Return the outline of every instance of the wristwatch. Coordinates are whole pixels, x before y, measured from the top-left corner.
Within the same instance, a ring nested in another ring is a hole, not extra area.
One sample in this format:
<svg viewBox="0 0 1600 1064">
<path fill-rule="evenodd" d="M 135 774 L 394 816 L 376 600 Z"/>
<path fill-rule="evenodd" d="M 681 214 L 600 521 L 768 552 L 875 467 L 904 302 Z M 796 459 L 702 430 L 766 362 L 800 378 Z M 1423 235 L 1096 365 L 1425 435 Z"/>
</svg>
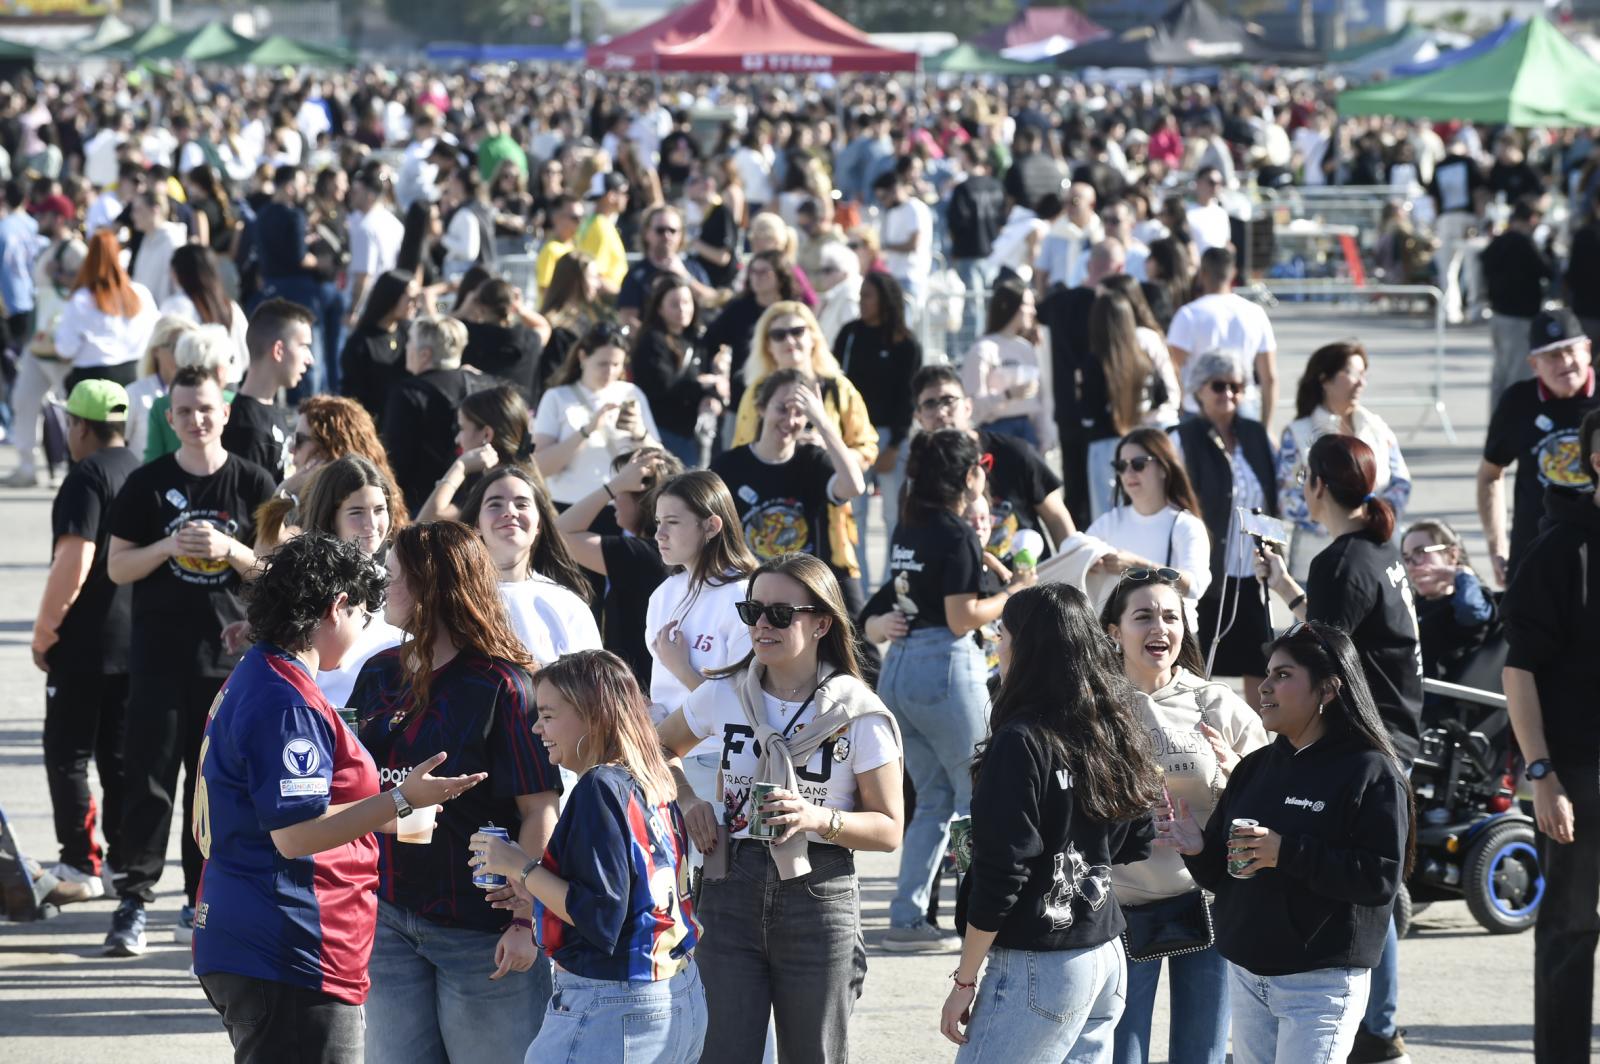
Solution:
<svg viewBox="0 0 1600 1064">
<path fill-rule="evenodd" d="M 399 787 L 397 786 L 390 790 L 390 794 L 396 809 L 398 816 L 403 817 L 410 816 L 414 812 L 413 808 L 404 797 Z"/>
<path fill-rule="evenodd" d="M 1550 758 L 1541 758 L 1529 763 L 1525 771 L 1525 778 L 1531 781 L 1537 781 L 1545 778 L 1553 773 L 1553 766 Z"/>
</svg>

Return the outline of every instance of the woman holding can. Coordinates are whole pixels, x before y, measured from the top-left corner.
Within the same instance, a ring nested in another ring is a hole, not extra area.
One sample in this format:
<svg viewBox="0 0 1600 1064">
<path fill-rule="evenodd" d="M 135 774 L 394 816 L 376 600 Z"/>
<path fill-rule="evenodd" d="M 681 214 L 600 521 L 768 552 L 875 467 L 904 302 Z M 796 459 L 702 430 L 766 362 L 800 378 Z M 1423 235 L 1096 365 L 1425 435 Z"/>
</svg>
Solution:
<svg viewBox="0 0 1600 1064">
<path fill-rule="evenodd" d="M 370 966 L 374 989 L 368 1004 L 368 1062 L 518 1061 L 537 1032 L 549 991 L 548 970 L 537 953 L 526 909 L 512 917 L 493 905 L 493 896 L 474 884 L 466 860 L 469 838 L 482 827 L 497 825 L 511 832 L 525 851 L 542 853 L 556 821 L 560 782 L 543 745 L 533 735 L 532 661 L 512 627 L 497 587 L 495 566 L 479 535 L 463 523 L 443 522 L 408 526 L 397 534 L 389 555 L 388 620 L 408 632 L 408 642 L 371 657 L 356 680 L 349 704 L 359 712 L 361 741 L 378 765 L 381 786 L 401 783 L 426 751 L 449 751 L 444 767 L 451 774 L 487 772 L 490 781 L 440 812 L 433 830 L 380 838 L 377 935 Z"/>
<path fill-rule="evenodd" d="M 1200 653 L 1171 569 L 1135 569 L 1125 572 L 1101 611 L 1101 623 L 1119 649 L 1124 671 L 1140 694 L 1134 705 L 1139 721 L 1152 741 L 1153 755 L 1163 772 L 1168 793 L 1185 798 L 1198 819 L 1205 823 L 1239 758 L 1268 742 L 1257 715 L 1227 684 L 1206 680 Z M 1175 853 L 1160 850 L 1145 860 L 1113 869 L 1113 885 L 1127 923 L 1128 978 L 1125 1008 L 1115 1034 L 1116 1064 L 1145 1064 L 1151 1056 L 1151 1023 L 1165 958 L 1170 998 L 1169 1059 L 1173 1064 L 1222 1064 L 1226 1056 L 1229 1009 L 1225 961 L 1215 948 L 1210 903 Z"/>
<path fill-rule="evenodd" d="M 627 665 L 606 650 L 583 650 L 568 654 L 536 674 L 537 731 L 555 764 L 580 775 L 542 857 L 532 857 L 517 845 L 483 832 L 472 837 L 474 872 L 504 876 L 533 898 L 541 946 L 555 962 L 554 991 L 537 1038 L 526 1048 L 526 1062 L 647 1060 L 660 1064 L 692 1064 L 700 1059 L 706 1028 L 706 997 L 692 954 L 700 935 L 689 885 L 688 835 L 675 800 L 676 789 L 641 693 Z"/>
<path fill-rule="evenodd" d="M 893 717 L 861 678 L 854 634 L 836 577 L 829 565 L 811 555 L 788 554 L 764 563 L 752 576 L 737 612 L 748 629 L 752 652 L 734 666 L 714 674 L 658 727 L 662 744 L 677 759 L 713 735 L 721 747 L 721 794 L 710 803 L 697 796 L 677 769 L 679 802 L 696 846 L 707 854 L 698 912 L 707 936 L 700 951 L 709 1011 L 704 1060 L 748 1062 L 761 1060 L 770 1016 L 775 1019 L 779 1058 L 790 1064 L 825 1064 L 847 1060 L 849 1020 L 867 973 L 853 850 L 893 851 L 900 844 L 902 813 L 901 740 Z"/>
<path fill-rule="evenodd" d="M 1303 621 L 1269 644 L 1268 674 L 1261 686 L 1261 721 L 1278 738 L 1240 761 L 1208 823 L 1203 827 L 1184 798 L 1157 815 L 1157 841 L 1178 849 L 1195 881 L 1216 894 L 1216 947 L 1229 962 L 1235 1064 L 1346 1060 L 1367 1004 L 1372 971 L 1383 953 L 1393 902 L 1413 858 L 1414 821 L 1409 790 L 1352 642 L 1339 628 Z"/>
</svg>

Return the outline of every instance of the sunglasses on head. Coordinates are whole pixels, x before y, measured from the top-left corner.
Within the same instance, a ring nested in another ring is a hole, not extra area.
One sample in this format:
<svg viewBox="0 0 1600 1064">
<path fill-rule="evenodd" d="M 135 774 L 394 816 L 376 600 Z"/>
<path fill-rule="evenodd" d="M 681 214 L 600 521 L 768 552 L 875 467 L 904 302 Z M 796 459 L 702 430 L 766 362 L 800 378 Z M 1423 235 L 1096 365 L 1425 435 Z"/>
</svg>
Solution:
<svg viewBox="0 0 1600 1064">
<path fill-rule="evenodd" d="M 1120 474 L 1125 472 L 1131 468 L 1135 473 L 1143 473 L 1146 468 L 1157 460 L 1151 455 L 1143 455 L 1128 459 L 1115 459 L 1110 463 L 1116 473 Z"/>
<path fill-rule="evenodd" d="M 1310 635 L 1329 658 L 1336 662 L 1338 660 L 1332 649 L 1320 633 L 1306 621 L 1298 621 L 1284 631 L 1282 639 L 1286 640 L 1295 638 L 1303 631 Z"/>
<path fill-rule="evenodd" d="M 1218 379 L 1214 379 L 1209 384 L 1210 390 L 1219 395 L 1230 393 L 1236 395 L 1243 394 L 1247 387 L 1241 382 Z"/>
<path fill-rule="evenodd" d="M 786 629 L 793 623 L 796 614 L 802 612 L 820 612 L 817 606 L 800 606 L 784 603 L 764 603 L 753 600 L 746 600 L 736 603 L 736 609 L 741 620 L 745 625 L 754 627 L 764 613 L 772 627 L 778 629 Z"/>
<path fill-rule="evenodd" d="M 769 342 L 783 342 L 787 340 L 799 341 L 809 332 L 808 327 L 803 325 L 783 329 L 773 328 L 768 331 Z"/>
<path fill-rule="evenodd" d="M 1154 568 L 1140 567 L 1125 570 L 1121 578 L 1122 582 L 1135 583 L 1142 583 L 1154 581 L 1175 586 L 1181 577 L 1179 571 L 1166 567 L 1158 567 Z"/>
</svg>

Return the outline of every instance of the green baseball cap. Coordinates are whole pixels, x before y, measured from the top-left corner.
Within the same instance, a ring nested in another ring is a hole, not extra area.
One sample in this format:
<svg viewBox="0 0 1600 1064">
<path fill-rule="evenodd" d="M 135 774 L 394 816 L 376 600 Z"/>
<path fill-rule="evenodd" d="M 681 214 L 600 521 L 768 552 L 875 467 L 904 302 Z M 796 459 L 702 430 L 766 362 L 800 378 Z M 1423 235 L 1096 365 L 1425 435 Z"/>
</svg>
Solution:
<svg viewBox="0 0 1600 1064">
<path fill-rule="evenodd" d="M 113 381 L 104 379 L 86 379 L 74 386 L 65 404 L 61 404 L 67 413 L 84 420 L 100 422 L 127 420 L 129 401 L 125 387 Z"/>
</svg>

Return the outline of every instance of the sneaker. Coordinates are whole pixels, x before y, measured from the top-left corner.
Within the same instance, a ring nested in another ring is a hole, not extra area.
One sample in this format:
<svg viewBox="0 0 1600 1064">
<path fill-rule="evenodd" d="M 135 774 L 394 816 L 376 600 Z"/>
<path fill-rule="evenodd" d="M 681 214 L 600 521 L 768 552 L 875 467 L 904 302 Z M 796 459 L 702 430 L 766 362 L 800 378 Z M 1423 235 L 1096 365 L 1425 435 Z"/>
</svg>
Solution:
<svg viewBox="0 0 1600 1064">
<path fill-rule="evenodd" d="M 111 929 L 105 940 L 105 956 L 131 957 L 142 955 L 146 949 L 146 914 L 143 902 L 136 897 L 127 897 L 122 899 L 113 917 Z"/>
<path fill-rule="evenodd" d="M 925 923 L 915 927 L 891 928 L 884 937 L 882 947 L 889 952 L 902 953 L 941 953 L 958 952 L 962 946 L 961 939 L 952 932 Z"/>
<path fill-rule="evenodd" d="M 179 918 L 174 930 L 174 941 L 181 944 L 192 944 L 195 922 L 195 906 L 185 904 L 181 909 Z"/>
<path fill-rule="evenodd" d="M 1409 1064 L 1410 1060 L 1404 1042 L 1404 1029 L 1398 1030 L 1392 1038 L 1383 1038 L 1370 1033 L 1365 1027 L 1358 1027 L 1352 1050 L 1348 1058 L 1348 1064 Z"/>
<path fill-rule="evenodd" d="M 81 871 L 74 867 L 64 863 L 58 863 L 47 870 L 57 879 L 59 885 L 48 895 L 47 900 L 56 905 L 61 905 L 87 901 L 105 896 L 105 887 L 100 877 Z"/>
<path fill-rule="evenodd" d="M 0 486 L 8 488 L 33 488 L 40 486 L 40 478 L 37 472 L 25 471 L 19 469 L 3 480 L 0 480 Z"/>
</svg>

